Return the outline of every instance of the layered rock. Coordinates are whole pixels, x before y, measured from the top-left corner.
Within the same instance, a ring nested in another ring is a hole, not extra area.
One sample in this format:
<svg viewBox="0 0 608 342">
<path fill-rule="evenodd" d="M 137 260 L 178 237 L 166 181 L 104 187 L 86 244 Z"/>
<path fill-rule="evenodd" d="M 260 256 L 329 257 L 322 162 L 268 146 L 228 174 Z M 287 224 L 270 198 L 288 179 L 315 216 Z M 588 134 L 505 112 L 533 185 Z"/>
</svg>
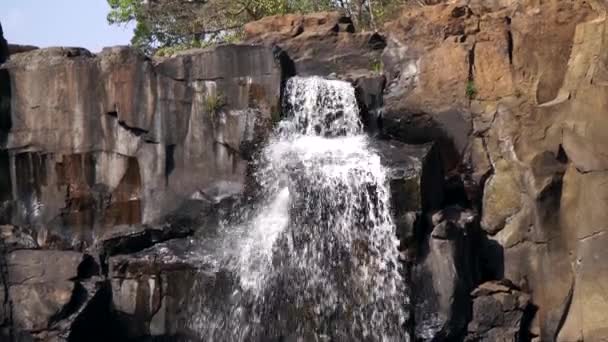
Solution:
<svg viewBox="0 0 608 342">
<path fill-rule="evenodd" d="M 96 57 L 83 49 L 51 48 L 14 55 L 2 68 L 3 100 L 0 165 L 3 174 L 1 222 L 29 227 L 39 247 L 86 248 L 118 226 L 153 222 L 175 209 L 186 199 L 202 199 L 212 201 L 243 192 L 251 146 L 263 139 L 273 112 L 278 111 L 282 72 L 269 48 L 250 46 L 224 46 L 217 49 L 197 52 L 159 61 L 152 61 L 128 48 L 108 48 Z"/>
</svg>

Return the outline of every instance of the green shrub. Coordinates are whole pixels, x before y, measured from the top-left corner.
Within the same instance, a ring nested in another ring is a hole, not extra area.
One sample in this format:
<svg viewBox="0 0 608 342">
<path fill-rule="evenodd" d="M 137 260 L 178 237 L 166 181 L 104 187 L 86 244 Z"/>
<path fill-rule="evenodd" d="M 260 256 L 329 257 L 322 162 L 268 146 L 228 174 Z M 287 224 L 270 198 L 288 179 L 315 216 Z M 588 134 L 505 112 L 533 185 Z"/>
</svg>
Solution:
<svg viewBox="0 0 608 342">
<path fill-rule="evenodd" d="M 472 99 L 476 97 L 478 92 L 477 91 L 475 84 L 472 80 L 469 80 L 467 83 L 466 90 L 466 94 L 469 99 Z"/>
<path fill-rule="evenodd" d="M 211 115 L 214 118 L 217 114 L 222 108 L 226 106 L 226 102 L 225 97 L 221 94 L 213 93 L 206 95 L 204 104 L 205 108 L 205 111 Z"/>
<path fill-rule="evenodd" d="M 382 73 L 383 69 L 383 64 L 381 60 L 379 59 L 374 59 L 371 63 L 371 69 L 374 73 L 378 73 L 378 74 Z"/>
</svg>

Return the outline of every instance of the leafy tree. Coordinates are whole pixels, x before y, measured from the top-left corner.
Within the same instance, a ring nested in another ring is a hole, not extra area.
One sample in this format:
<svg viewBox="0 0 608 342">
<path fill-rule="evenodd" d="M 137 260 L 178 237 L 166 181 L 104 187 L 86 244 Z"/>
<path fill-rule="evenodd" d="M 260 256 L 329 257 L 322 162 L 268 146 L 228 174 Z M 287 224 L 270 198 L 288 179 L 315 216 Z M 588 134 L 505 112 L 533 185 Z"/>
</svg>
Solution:
<svg viewBox="0 0 608 342">
<path fill-rule="evenodd" d="M 237 40 L 244 23 L 270 15 L 293 13 L 306 13 L 337 9 L 345 11 L 359 27 L 375 29 L 384 21 L 398 11 L 398 7 L 406 3 L 430 1 L 435 0 L 107 0 L 111 10 L 107 17 L 109 24 L 123 24 L 135 21 L 136 25 L 132 41 L 133 45 L 140 48 L 147 53 L 170 51 L 192 47 L 199 47 L 218 42 Z"/>
</svg>

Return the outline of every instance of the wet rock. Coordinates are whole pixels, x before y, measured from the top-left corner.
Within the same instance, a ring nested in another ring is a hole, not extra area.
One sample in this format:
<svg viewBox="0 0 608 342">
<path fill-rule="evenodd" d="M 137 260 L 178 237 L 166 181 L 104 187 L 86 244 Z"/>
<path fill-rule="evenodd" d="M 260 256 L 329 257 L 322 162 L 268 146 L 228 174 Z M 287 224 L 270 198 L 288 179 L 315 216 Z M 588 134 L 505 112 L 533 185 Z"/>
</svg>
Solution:
<svg viewBox="0 0 608 342">
<path fill-rule="evenodd" d="M 528 332 L 525 330 L 531 319 L 531 311 L 530 296 L 518 290 L 508 281 L 490 282 L 482 284 L 470 294 L 473 296 L 472 319 L 468 326 L 468 332 L 465 341 L 519 341 L 528 339 Z"/>
<path fill-rule="evenodd" d="M 417 146 L 409 145 L 396 141 L 384 141 L 380 140 L 373 142 L 372 146 L 380 155 L 383 165 L 388 168 L 388 175 L 390 184 L 393 215 L 396 221 L 398 233 L 403 242 L 411 243 L 415 233 L 416 220 L 422 213 L 437 209 L 442 205 L 443 197 L 443 176 L 437 151 L 433 145 L 423 145 Z"/>
<path fill-rule="evenodd" d="M 431 221 L 435 225 L 429 236 L 421 237 L 418 257 L 412 271 L 412 292 L 414 305 L 415 333 L 417 338 L 430 341 L 439 341 L 455 339 L 463 335 L 469 316 L 469 305 L 468 294 L 471 290 L 475 276 L 473 266 L 471 247 L 473 243 L 472 235 L 477 218 L 474 212 L 458 207 L 449 207 L 433 214 Z"/>
<path fill-rule="evenodd" d="M 370 75 L 368 76 L 363 76 L 354 80 L 354 84 L 362 121 L 367 130 L 372 133 L 379 133 L 379 128 L 380 114 L 379 110 L 383 104 L 383 96 L 386 80 L 383 75 Z"/>
<path fill-rule="evenodd" d="M 9 297 L 14 304 L 12 310 L 15 329 L 23 331 L 38 331 L 47 329 L 52 321 L 53 317 L 61 312 L 62 309 L 70 302 L 75 284 L 70 281 L 57 281 L 50 283 L 40 283 L 25 285 L 12 285 L 9 290 Z"/>
<path fill-rule="evenodd" d="M 130 338 L 140 338 L 153 336 L 171 338 L 195 336 L 196 332 L 192 332 L 190 310 L 202 310 L 196 304 L 191 292 L 207 271 L 208 277 L 213 277 L 213 271 L 210 263 L 204 259 L 197 259 L 197 255 L 193 253 L 195 247 L 192 240 L 177 239 L 158 244 L 150 248 L 134 254 L 113 256 L 109 260 L 109 276 L 111 280 L 112 292 L 112 304 L 118 315 L 118 319 L 126 330 L 126 336 Z"/>
<path fill-rule="evenodd" d="M 6 251 L 11 251 L 17 249 L 33 249 L 37 248 L 37 244 L 31 235 L 31 232 L 25 230 L 21 228 L 10 225 L 0 225 L 0 236 L 3 240 Z"/>
<path fill-rule="evenodd" d="M 59 281 L 65 281 L 77 278 L 79 265 L 84 261 L 85 255 L 77 252 L 65 251 L 25 250 L 17 250 L 8 254 L 7 259 L 8 282 L 12 285 L 23 285 Z"/>
</svg>

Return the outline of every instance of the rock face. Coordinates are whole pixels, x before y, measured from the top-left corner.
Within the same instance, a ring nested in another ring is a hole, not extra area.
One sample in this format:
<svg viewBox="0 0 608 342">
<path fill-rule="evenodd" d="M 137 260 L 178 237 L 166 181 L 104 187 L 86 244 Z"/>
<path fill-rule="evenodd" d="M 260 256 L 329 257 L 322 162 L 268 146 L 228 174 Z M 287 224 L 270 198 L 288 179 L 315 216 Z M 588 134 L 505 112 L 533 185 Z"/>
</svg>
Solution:
<svg viewBox="0 0 608 342">
<path fill-rule="evenodd" d="M 149 60 L 128 48 L 108 48 L 96 57 L 83 49 L 49 48 L 15 55 L 3 66 L 1 83 L 5 86 L 0 135 L 0 169 L 5 176 L 1 182 L 0 222 L 29 228 L 38 247 L 85 248 L 112 232 L 113 227 L 154 222 L 178 207 L 185 200 L 198 198 L 214 201 L 243 192 L 250 148 L 262 139 L 272 113 L 278 111 L 282 72 L 270 49 L 252 46 L 224 46 L 217 49 L 197 52 L 159 61 Z"/>
<path fill-rule="evenodd" d="M 606 275 L 601 262 L 603 232 L 602 223 L 605 192 L 600 184 L 605 171 L 603 159 L 604 121 L 599 116 L 606 108 L 602 100 L 604 71 L 605 4 L 595 1 L 556 1 L 545 2 L 521 1 L 453 1 L 438 5 L 406 9 L 397 20 L 386 25 L 387 45 L 383 57 L 388 86 L 384 101 L 386 107 L 383 125 L 386 134 L 410 143 L 438 141 L 447 171 L 457 174 L 473 207 L 481 210 L 481 227 L 489 239 L 480 242 L 480 272 L 487 279 L 510 279 L 520 288 L 533 294 L 532 301 L 539 308 L 530 331 L 544 341 L 602 340 L 606 335 L 605 310 L 601 309 L 606 295 L 591 284 L 600 284 Z"/>
<path fill-rule="evenodd" d="M 292 15 L 268 17 L 261 20 L 247 24 L 244 29 L 246 42 L 278 46 L 285 51 L 293 62 L 296 74 L 304 76 L 315 75 L 326 76 L 332 74 L 340 75 L 344 78 L 356 78 L 361 72 L 366 74 L 371 70 L 380 71 L 380 56 L 386 44 L 383 36 L 376 33 L 356 32 L 351 19 L 338 12 L 324 12 L 310 15 Z"/>
</svg>

